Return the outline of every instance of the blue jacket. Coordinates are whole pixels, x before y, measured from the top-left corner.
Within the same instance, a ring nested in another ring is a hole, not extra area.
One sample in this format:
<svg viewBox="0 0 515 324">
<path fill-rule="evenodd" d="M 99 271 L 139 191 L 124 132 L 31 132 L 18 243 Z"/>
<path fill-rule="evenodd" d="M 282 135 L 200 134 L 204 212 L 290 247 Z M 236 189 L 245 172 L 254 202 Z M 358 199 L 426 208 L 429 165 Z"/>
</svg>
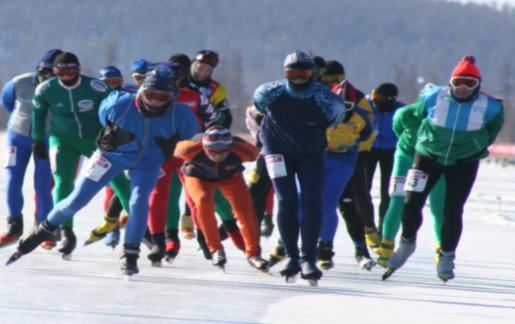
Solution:
<svg viewBox="0 0 515 324">
<path fill-rule="evenodd" d="M 396 105 L 394 110 L 390 112 L 385 112 L 383 113 L 379 112 L 372 100 L 369 101 L 372 107 L 375 121 L 374 126 L 376 137 L 374 142 L 372 148 L 376 149 L 395 150 L 397 142 L 397 137 L 393 131 L 392 127 L 393 121 L 393 117 L 397 109 L 405 105 L 404 103 L 397 101 Z"/>
<path fill-rule="evenodd" d="M 305 90 L 299 91 L 290 87 L 287 79 L 263 84 L 254 92 L 254 108 L 264 115 L 259 135 L 265 154 L 282 154 L 292 159 L 301 159 L 305 157 L 323 152 L 327 147 L 326 132 L 327 128 L 342 121 L 345 114 L 343 99 L 333 93 L 324 85 L 314 82 Z"/>
<path fill-rule="evenodd" d="M 196 117 L 187 106 L 175 103 L 163 114 L 157 117 L 146 117 L 139 111 L 135 104 L 136 94 L 118 91 L 113 91 L 101 104 L 99 111 L 100 122 L 104 127 L 100 134 L 97 142 L 101 151 L 111 160 L 131 168 L 140 168 L 155 167 L 161 165 L 172 153 L 177 141 L 192 138 L 200 129 Z M 109 150 L 103 150 L 99 143 L 111 140 L 111 138 L 115 138 Z"/>
</svg>

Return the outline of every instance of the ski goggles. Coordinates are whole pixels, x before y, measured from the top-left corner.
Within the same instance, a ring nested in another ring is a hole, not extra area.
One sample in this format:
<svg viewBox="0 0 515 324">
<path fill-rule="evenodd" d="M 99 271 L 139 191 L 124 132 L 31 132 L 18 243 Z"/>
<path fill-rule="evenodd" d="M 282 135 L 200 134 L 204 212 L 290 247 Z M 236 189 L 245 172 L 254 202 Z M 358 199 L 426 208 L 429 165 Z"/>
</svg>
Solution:
<svg viewBox="0 0 515 324">
<path fill-rule="evenodd" d="M 452 77 L 450 80 L 450 85 L 455 88 L 459 88 L 463 87 L 469 89 L 474 89 L 478 87 L 480 82 L 481 81 L 477 78 L 471 77 L 460 76 L 456 77 Z"/>
<path fill-rule="evenodd" d="M 72 67 L 62 67 L 56 66 L 54 69 L 54 74 L 58 76 L 74 76 L 78 74 L 79 73 L 79 69 L 76 65 Z"/>
<path fill-rule="evenodd" d="M 141 92 L 143 97 L 144 97 L 147 102 L 158 103 L 164 103 L 171 100 L 172 98 L 172 93 L 170 92 L 159 91 L 155 90 L 146 89 Z"/>
<path fill-rule="evenodd" d="M 37 74 L 40 78 L 45 79 L 45 80 L 53 76 L 54 76 L 53 71 L 52 69 L 48 68 L 40 68 L 39 70 L 38 68 Z"/>
<path fill-rule="evenodd" d="M 122 78 L 114 77 L 108 77 L 106 78 L 102 78 L 101 80 L 108 84 L 111 88 L 115 89 L 117 88 L 122 84 L 123 80 Z"/>
<path fill-rule="evenodd" d="M 371 95 L 371 99 L 377 102 L 391 102 L 396 100 L 396 96 L 388 96 L 381 94 L 376 93 L 378 92 L 372 91 Z"/>
<path fill-rule="evenodd" d="M 344 80 L 344 75 L 342 74 L 337 74 L 327 75 L 327 74 L 322 76 L 322 80 L 324 83 L 331 84 L 337 82 L 339 83 L 340 82 Z"/>
<path fill-rule="evenodd" d="M 212 67 L 216 67 L 217 66 L 219 62 L 219 58 L 217 53 L 212 51 L 206 50 L 204 50 L 197 54 L 195 58 L 194 57 L 194 61 L 198 61 L 211 65 Z"/>
<path fill-rule="evenodd" d="M 313 71 L 311 70 L 285 70 L 285 75 L 287 79 L 308 79 L 312 77 L 313 75 Z"/>
</svg>

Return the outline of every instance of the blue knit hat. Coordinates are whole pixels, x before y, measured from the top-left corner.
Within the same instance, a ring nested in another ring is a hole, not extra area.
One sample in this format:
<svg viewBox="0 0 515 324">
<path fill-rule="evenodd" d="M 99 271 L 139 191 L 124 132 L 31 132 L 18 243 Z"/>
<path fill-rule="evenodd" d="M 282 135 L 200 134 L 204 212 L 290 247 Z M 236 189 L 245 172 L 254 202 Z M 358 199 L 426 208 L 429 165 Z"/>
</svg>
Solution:
<svg viewBox="0 0 515 324">
<path fill-rule="evenodd" d="M 53 64 L 55 59 L 58 55 L 62 53 L 62 50 L 58 49 L 49 49 L 44 53 L 40 59 L 37 64 L 37 69 L 52 69 L 54 64 Z"/>
<path fill-rule="evenodd" d="M 175 71 L 168 66 L 163 64 L 154 66 L 152 70 L 148 71 L 142 84 L 141 87 L 142 90 L 152 90 L 168 92 L 175 92 L 176 88 L 174 84 L 175 80 Z"/>
<path fill-rule="evenodd" d="M 150 63 L 148 60 L 144 59 L 137 59 L 139 60 L 135 60 L 132 64 L 131 69 L 132 74 L 138 74 L 142 75 L 146 74 L 149 70 L 149 67 Z"/>
<path fill-rule="evenodd" d="M 112 78 L 122 78 L 122 76 L 121 72 L 117 67 L 113 66 L 106 66 L 101 69 L 98 77 L 99 79 Z"/>
</svg>

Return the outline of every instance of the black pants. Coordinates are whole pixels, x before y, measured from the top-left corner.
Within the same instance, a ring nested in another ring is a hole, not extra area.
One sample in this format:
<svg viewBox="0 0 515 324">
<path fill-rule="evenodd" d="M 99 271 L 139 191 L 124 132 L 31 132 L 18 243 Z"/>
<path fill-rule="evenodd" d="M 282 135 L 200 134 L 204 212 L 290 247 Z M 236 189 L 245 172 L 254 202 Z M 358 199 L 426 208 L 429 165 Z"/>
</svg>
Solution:
<svg viewBox="0 0 515 324">
<path fill-rule="evenodd" d="M 453 165 L 446 166 L 439 163 L 433 159 L 416 153 L 414 159 L 413 169 L 419 170 L 428 175 L 427 183 L 423 192 L 406 191 L 404 207 L 402 218 L 402 236 L 408 239 L 416 237 L 417 232 L 422 224 L 422 212 L 427 196 L 438 180 L 440 176 L 444 175 L 446 183 L 446 191 L 444 213 L 444 217 L 442 225 L 442 250 L 446 252 L 455 251 L 457 247 L 462 231 L 463 223 L 462 225 L 463 207 L 469 195 L 476 178 L 477 172 L 479 165 L 479 161 L 459 162 Z"/>
<path fill-rule="evenodd" d="M 260 155 L 256 162 L 250 182 L 249 186 L 249 190 L 251 194 L 252 199 L 254 208 L 256 212 L 258 224 L 257 228 L 259 229 L 265 213 L 266 207 L 267 196 L 272 187 L 272 182 L 268 174 L 264 157 L 264 155 Z"/>
<path fill-rule="evenodd" d="M 379 164 L 381 174 L 380 177 L 380 194 L 379 217 L 379 224 L 378 228 L 381 232 L 384 216 L 388 208 L 390 199 L 389 192 L 390 179 L 393 166 L 395 149 L 372 149 L 369 154 L 367 166 L 368 187 L 370 192 L 377 164 Z"/>
<path fill-rule="evenodd" d="M 368 182 L 366 168 L 368 156 L 368 152 L 359 152 L 353 174 L 339 201 L 339 209 L 346 224 L 347 230 L 353 242 L 364 242 L 364 226 L 369 227 L 375 227 L 374 218 L 374 212 L 371 197 L 368 188 Z"/>
</svg>

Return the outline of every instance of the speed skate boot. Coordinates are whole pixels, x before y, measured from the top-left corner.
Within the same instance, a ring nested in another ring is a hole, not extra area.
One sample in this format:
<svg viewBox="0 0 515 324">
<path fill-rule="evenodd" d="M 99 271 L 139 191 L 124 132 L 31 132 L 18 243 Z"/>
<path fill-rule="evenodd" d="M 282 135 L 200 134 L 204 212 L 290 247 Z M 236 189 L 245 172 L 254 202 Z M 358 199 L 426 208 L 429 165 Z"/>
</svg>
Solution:
<svg viewBox="0 0 515 324">
<path fill-rule="evenodd" d="M 393 254 L 394 248 L 394 241 L 392 240 L 388 240 L 383 238 L 381 241 L 380 248 L 379 246 L 378 252 L 377 250 L 379 256 L 378 259 L 377 263 L 381 266 L 386 268 L 387 267 L 387 263 L 389 259 Z"/>
<path fill-rule="evenodd" d="M 139 269 L 137 264 L 137 260 L 139 256 L 140 249 L 138 244 L 124 244 L 121 254 L 120 258 L 121 262 L 121 270 L 122 274 L 127 276 L 131 276 L 138 273 Z"/>
<path fill-rule="evenodd" d="M 53 225 L 49 224 L 45 219 L 39 226 L 33 228 L 33 229 L 26 237 L 21 239 L 18 246 L 17 250 L 9 259 L 6 264 L 7 265 L 19 259 L 22 255 L 27 254 L 31 252 L 39 246 L 43 241 L 48 240 L 53 238 L 54 236 L 53 232 L 57 230 L 58 226 Z"/>
<path fill-rule="evenodd" d="M 184 239 L 191 239 L 195 238 L 194 223 L 193 225 L 192 216 L 189 214 L 183 214 L 181 218 L 180 230 L 181 234 Z"/>
<path fill-rule="evenodd" d="M 202 252 L 204 256 L 207 260 L 211 260 L 212 259 L 212 255 L 209 249 L 205 240 L 205 238 L 201 230 L 199 229 L 197 229 L 197 240 L 199 244 L 199 248 Z"/>
<path fill-rule="evenodd" d="M 307 280 L 309 281 L 310 286 L 316 286 L 318 285 L 318 281 L 322 277 L 322 273 L 317 267 L 314 261 L 303 260 L 300 265 L 301 271 L 301 275 L 302 279 Z"/>
<path fill-rule="evenodd" d="M 150 252 L 147 256 L 147 258 L 151 261 L 151 265 L 155 267 L 160 267 L 162 259 L 165 257 L 166 250 L 165 235 L 164 233 L 156 233 L 152 235 L 153 246 Z"/>
<path fill-rule="evenodd" d="M 16 243 L 23 233 L 23 217 L 21 214 L 19 217 L 13 218 L 8 218 L 7 223 L 7 231 L 0 235 L 0 248 L 8 246 L 12 244 Z"/>
<path fill-rule="evenodd" d="M 363 269 L 369 271 L 376 265 L 375 261 L 371 259 L 367 246 L 364 242 L 355 242 L 355 259 L 361 269 Z"/>
<path fill-rule="evenodd" d="M 270 253 L 268 263 L 269 261 L 269 268 L 275 265 L 281 261 L 286 258 L 286 253 L 285 248 L 281 240 L 279 238 L 278 243 L 278 244 L 274 250 Z"/>
<path fill-rule="evenodd" d="M 328 270 L 334 267 L 333 256 L 334 256 L 333 247 L 333 242 L 324 242 L 320 241 L 320 242 L 317 249 L 317 266 L 325 270 Z"/>
<path fill-rule="evenodd" d="M 101 223 L 94 229 L 90 232 L 88 238 L 85 243 L 84 245 L 88 245 L 97 241 L 103 238 L 109 233 L 116 229 L 118 225 L 118 217 L 116 216 L 111 216 L 105 215 Z"/>
<path fill-rule="evenodd" d="M 181 245 L 180 242 L 178 235 L 178 230 L 176 229 L 172 229 L 170 230 L 166 230 L 167 237 L 166 240 L 166 253 L 165 260 L 170 263 L 176 258 L 180 250 Z"/>
<path fill-rule="evenodd" d="M 216 250 L 216 251 L 212 253 L 212 264 L 217 267 L 223 270 L 225 270 L 225 265 L 227 261 L 224 249 L 222 248 L 223 249 Z"/>
<path fill-rule="evenodd" d="M 399 246 L 392 256 L 390 258 L 387 263 L 387 268 L 383 275 L 382 279 L 385 280 L 389 277 L 398 269 L 404 265 L 405 263 L 414 252 L 416 248 L 416 238 L 407 239 L 401 236 Z"/>
<path fill-rule="evenodd" d="M 376 251 L 379 247 L 381 239 L 379 235 L 376 227 L 365 227 L 365 238 L 367 246 L 373 251 L 376 252 Z"/>
<path fill-rule="evenodd" d="M 283 276 L 284 277 L 286 282 L 289 283 L 293 283 L 296 281 L 296 277 L 297 275 L 301 270 L 299 263 L 299 258 L 297 257 L 294 258 L 290 257 L 287 262 L 285 266 L 280 272 L 281 276 Z"/>
<path fill-rule="evenodd" d="M 61 231 L 63 239 L 62 242 L 61 246 L 58 251 L 62 254 L 62 258 L 65 260 L 70 260 L 72 251 L 75 249 L 77 241 L 76 237 L 73 231 L 73 228 L 62 228 Z"/>
<path fill-rule="evenodd" d="M 263 272 L 267 272 L 269 271 L 268 262 L 259 255 L 255 256 L 251 256 L 247 258 L 248 263 L 254 268 Z"/>
<path fill-rule="evenodd" d="M 454 272 L 455 264 L 454 266 L 455 255 L 455 251 L 449 252 L 445 252 L 441 250 L 439 252 L 439 259 L 437 265 L 437 275 L 443 282 L 447 282 L 455 277 Z"/>
</svg>

